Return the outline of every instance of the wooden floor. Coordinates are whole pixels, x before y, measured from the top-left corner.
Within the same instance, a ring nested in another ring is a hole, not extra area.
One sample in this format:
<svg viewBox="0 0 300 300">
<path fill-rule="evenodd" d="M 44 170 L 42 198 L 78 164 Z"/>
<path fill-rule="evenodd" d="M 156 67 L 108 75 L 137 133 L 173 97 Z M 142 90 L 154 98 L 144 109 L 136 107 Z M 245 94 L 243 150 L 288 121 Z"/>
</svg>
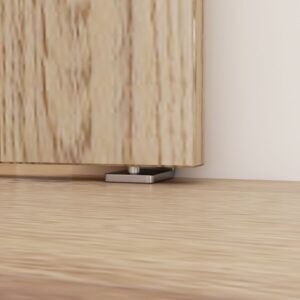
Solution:
<svg viewBox="0 0 300 300">
<path fill-rule="evenodd" d="M 285 183 L 234 181 L 177 181 L 152 186 L 111 184 L 95 181 L 0 178 L 0 300 L 40 300 L 124 300 L 199 300 L 203 299 L 214 300 L 277 300 L 300 299 L 300 183 Z"/>
</svg>

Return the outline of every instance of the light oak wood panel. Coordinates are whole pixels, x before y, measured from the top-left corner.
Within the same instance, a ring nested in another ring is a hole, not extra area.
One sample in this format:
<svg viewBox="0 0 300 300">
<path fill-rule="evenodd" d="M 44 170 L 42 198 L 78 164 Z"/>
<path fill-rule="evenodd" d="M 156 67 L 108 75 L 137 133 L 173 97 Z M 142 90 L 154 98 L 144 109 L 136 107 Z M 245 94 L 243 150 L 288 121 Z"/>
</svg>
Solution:
<svg viewBox="0 0 300 300">
<path fill-rule="evenodd" d="M 112 300 L 138 300 L 142 299 L 161 300 L 225 300 L 257 300 L 295 300 L 300 298 L 300 201 L 300 183 L 202 180 L 198 181 L 179 180 L 153 186 L 117 184 L 107 184 L 99 182 L 0 179 L 0 299 L 7 300 L 27 299 Z"/>
<path fill-rule="evenodd" d="M 89 163 L 124 165 L 169 165 L 191 166 L 202 164 L 201 130 L 202 62 L 202 0 L 52 0 L 0 0 L 0 162 L 40 163 Z"/>
<path fill-rule="evenodd" d="M 119 170 L 115 167 L 104 166 L 94 165 L 83 165 L 45 164 L 8 164 L 2 163 L 0 166 L 0 177 L 22 177 L 51 178 L 79 179 L 104 179 L 106 173 Z"/>
</svg>

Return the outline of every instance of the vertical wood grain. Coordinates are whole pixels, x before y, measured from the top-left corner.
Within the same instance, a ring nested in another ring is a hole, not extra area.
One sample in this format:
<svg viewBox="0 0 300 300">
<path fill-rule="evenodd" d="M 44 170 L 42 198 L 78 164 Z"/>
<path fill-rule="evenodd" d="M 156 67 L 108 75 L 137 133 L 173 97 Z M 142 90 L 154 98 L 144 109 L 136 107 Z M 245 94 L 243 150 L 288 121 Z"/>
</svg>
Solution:
<svg viewBox="0 0 300 300">
<path fill-rule="evenodd" d="M 202 69 L 201 50 L 201 33 L 194 34 L 202 20 L 202 0 L 124 0 L 120 1 L 106 0 L 0 0 L 0 162 L 42 163 L 89 163 L 123 165 L 197 165 L 202 163 L 201 130 L 201 83 L 197 78 Z"/>
<path fill-rule="evenodd" d="M 204 139 L 204 79 L 205 81 L 204 74 L 204 1 L 195 1 L 195 18 L 194 22 L 195 38 L 195 72 L 194 70 L 195 78 L 195 87 L 194 116 L 194 130 L 193 135 L 194 149 L 196 149 L 194 152 L 194 161 L 201 162 L 203 163 L 205 158 L 204 147 L 205 140 Z"/>
</svg>

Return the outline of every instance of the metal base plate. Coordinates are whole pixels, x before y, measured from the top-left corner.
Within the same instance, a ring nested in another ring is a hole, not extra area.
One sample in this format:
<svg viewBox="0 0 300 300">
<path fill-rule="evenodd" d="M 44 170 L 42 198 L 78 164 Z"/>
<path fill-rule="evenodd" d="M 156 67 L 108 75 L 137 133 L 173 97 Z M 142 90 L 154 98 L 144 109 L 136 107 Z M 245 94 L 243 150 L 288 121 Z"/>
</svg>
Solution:
<svg viewBox="0 0 300 300">
<path fill-rule="evenodd" d="M 105 176 L 105 181 L 107 182 L 118 183 L 140 183 L 151 184 L 173 178 L 175 174 L 175 170 L 171 168 L 141 168 L 139 173 L 137 174 L 131 174 L 126 170 L 118 172 L 108 173 Z"/>
</svg>

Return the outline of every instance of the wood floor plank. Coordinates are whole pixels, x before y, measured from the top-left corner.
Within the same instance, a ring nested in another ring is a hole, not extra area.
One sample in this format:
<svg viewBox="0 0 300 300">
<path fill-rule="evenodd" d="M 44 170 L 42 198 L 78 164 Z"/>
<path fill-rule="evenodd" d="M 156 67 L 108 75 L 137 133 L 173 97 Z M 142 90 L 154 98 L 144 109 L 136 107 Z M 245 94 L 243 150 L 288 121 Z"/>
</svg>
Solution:
<svg viewBox="0 0 300 300">
<path fill-rule="evenodd" d="M 205 299 L 211 300 L 236 299 L 294 300 L 300 298 L 300 187 L 299 183 L 201 180 L 197 181 L 178 180 L 153 186 L 143 185 L 107 184 L 102 182 L 10 179 L 0 178 L 0 295 L 1 299 L 70 299 L 74 300 L 97 299 L 153 299 L 161 300 L 190 299 L 194 300 Z"/>
</svg>

